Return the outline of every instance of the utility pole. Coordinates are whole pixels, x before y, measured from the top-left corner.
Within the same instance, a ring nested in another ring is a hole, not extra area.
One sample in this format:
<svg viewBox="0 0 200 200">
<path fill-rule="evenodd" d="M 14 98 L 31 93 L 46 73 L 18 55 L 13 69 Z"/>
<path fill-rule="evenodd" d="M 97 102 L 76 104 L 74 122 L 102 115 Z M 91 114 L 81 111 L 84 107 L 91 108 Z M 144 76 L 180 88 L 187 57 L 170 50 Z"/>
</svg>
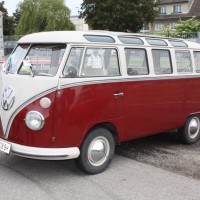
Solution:
<svg viewBox="0 0 200 200">
<path fill-rule="evenodd" d="M 3 15 L 1 11 L 0 12 L 0 59 L 3 59 L 4 57 L 4 49 L 3 34 Z"/>
</svg>

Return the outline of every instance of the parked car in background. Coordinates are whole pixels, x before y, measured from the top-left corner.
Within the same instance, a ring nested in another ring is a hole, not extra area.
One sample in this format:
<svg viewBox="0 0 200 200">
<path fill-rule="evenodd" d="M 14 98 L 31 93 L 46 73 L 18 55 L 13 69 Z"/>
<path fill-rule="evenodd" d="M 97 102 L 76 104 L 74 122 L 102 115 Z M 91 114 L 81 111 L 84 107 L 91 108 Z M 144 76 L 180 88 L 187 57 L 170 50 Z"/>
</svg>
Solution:
<svg viewBox="0 0 200 200">
<path fill-rule="evenodd" d="M 0 71 L 1 73 L 3 63 L 5 62 L 5 59 L 0 59 Z"/>
<path fill-rule="evenodd" d="M 17 41 L 5 41 L 4 44 L 4 52 L 5 56 L 11 54 L 13 50 L 17 43 Z"/>
</svg>

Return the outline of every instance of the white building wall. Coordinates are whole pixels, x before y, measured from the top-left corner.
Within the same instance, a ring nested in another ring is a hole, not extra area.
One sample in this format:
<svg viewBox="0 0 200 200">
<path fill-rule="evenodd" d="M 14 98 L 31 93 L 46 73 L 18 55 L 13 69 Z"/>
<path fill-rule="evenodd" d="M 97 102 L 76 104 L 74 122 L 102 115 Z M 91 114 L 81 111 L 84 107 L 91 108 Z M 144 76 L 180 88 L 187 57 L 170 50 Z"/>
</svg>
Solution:
<svg viewBox="0 0 200 200">
<path fill-rule="evenodd" d="M 86 24 L 84 19 L 82 18 L 78 18 L 78 16 L 71 16 L 70 19 L 75 26 L 77 31 L 85 31 L 89 30 L 89 28 L 88 24 Z"/>
</svg>

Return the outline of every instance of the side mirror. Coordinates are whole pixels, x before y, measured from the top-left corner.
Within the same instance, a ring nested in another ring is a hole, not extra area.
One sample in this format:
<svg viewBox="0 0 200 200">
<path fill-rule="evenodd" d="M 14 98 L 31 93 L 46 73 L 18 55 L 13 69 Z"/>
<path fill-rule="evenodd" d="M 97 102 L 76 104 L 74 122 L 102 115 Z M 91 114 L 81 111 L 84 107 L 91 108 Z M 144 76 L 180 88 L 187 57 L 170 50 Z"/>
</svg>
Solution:
<svg viewBox="0 0 200 200">
<path fill-rule="evenodd" d="M 67 70 L 66 77 L 68 77 L 73 78 L 77 76 L 77 72 L 76 68 L 71 66 L 71 68 L 70 66 Z"/>
</svg>

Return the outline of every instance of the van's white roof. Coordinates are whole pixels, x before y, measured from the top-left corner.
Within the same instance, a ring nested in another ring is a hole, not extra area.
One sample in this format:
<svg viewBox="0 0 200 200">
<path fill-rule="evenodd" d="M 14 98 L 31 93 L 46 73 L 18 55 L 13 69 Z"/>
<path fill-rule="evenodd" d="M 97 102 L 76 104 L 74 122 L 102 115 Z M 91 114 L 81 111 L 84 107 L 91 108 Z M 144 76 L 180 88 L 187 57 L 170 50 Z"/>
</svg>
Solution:
<svg viewBox="0 0 200 200">
<path fill-rule="evenodd" d="M 88 42 L 83 35 L 88 34 L 97 35 L 101 35 L 114 36 L 106 32 L 102 31 L 53 31 L 51 32 L 42 32 L 30 34 L 23 37 L 17 42 L 20 43 L 83 43 Z"/>
<path fill-rule="evenodd" d="M 162 38 L 165 40 L 169 40 L 167 39 L 174 40 L 181 40 L 183 39 L 168 38 L 164 37 L 154 36 L 139 34 L 119 32 L 103 31 L 96 31 L 92 30 L 94 31 L 59 31 L 43 32 L 35 33 L 27 35 L 21 38 L 18 42 L 19 44 L 40 43 L 85 43 L 89 43 L 84 36 L 85 35 L 90 35 L 105 36 L 109 36 L 115 39 L 115 44 L 122 44 L 122 43 L 118 38 L 118 36 L 131 36 L 141 38 Z M 184 42 L 189 46 L 187 47 L 196 48 L 200 49 L 200 44 L 184 40 Z"/>
</svg>

